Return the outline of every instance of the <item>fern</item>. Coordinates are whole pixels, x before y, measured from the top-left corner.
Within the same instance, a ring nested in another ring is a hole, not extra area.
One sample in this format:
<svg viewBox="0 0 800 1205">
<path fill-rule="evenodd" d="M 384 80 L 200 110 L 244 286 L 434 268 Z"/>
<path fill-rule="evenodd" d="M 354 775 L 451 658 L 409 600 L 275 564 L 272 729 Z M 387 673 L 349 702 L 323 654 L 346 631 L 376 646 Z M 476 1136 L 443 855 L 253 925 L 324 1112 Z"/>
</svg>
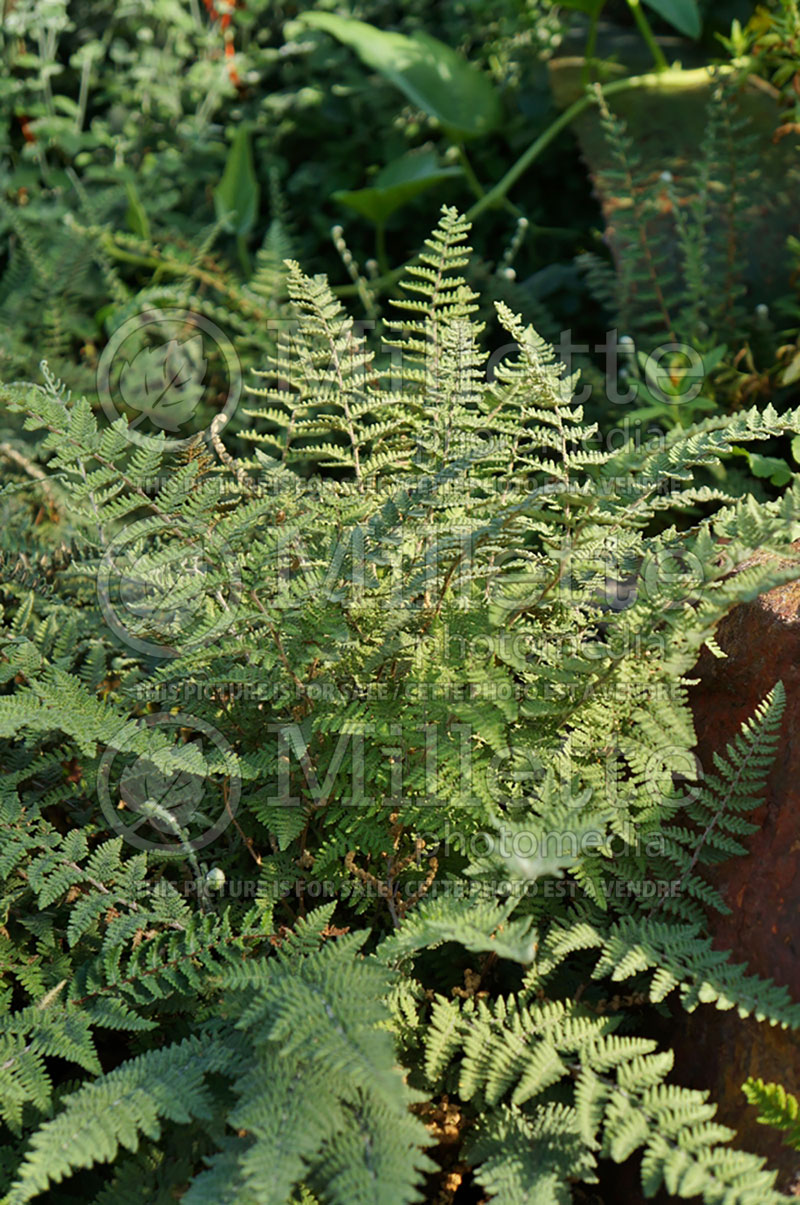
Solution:
<svg viewBox="0 0 800 1205">
<path fill-rule="evenodd" d="M 785 1142 L 795 1149 L 800 1148 L 800 1122 L 798 1118 L 800 1106 L 796 1097 L 787 1091 L 780 1083 L 766 1083 L 762 1080 L 750 1077 L 743 1086 L 743 1091 L 749 1103 L 757 1107 L 759 1112 L 758 1120 L 783 1132 Z"/>
<path fill-rule="evenodd" d="M 287 249 L 284 227 L 274 226 L 250 287 L 214 299 L 279 323 L 273 356 L 254 378 L 242 432 L 215 426 L 176 452 L 161 438 L 134 444 L 124 418 L 106 425 L 47 368 L 41 386 L 2 386 L 12 453 L 0 497 L 4 581 L 0 590 L 0 960 L 0 1089 L 6 1205 L 35 1200 L 230 1202 L 416 1202 L 436 1192 L 436 1112 L 458 1096 L 457 1156 L 493 1201 L 568 1200 L 575 1182 L 595 1183 L 601 1163 L 641 1155 L 642 1190 L 738 1203 L 781 1201 L 763 1161 L 735 1149 L 706 1095 L 670 1082 L 672 1054 L 651 1037 L 651 1018 L 674 998 L 688 1011 L 705 1004 L 794 1029 L 800 1016 L 788 993 L 712 948 L 705 909 L 722 903 L 705 872 L 724 858 L 742 855 L 779 736 L 784 694 L 779 683 L 704 777 L 697 777 L 688 686 L 700 651 L 733 607 L 799 575 L 800 489 L 796 481 L 772 501 L 730 497 L 703 478 L 736 445 L 800 432 L 800 412 L 753 408 L 671 430 L 660 443 L 603 450 L 550 346 L 502 302 L 496 314 L 514 349 L 486 381 L 477 297 L 465 282 L 468 223 L 449 208 L 401 285 L 403 296 L 379 349 L 348 315 L 324 279 L 275 262 Z M 210 266 L 212 229 L 173 277 L 183 294 Z M 102 233 L 111 262 L 124 242 Z M 696 272 L 703 238 L 686 249 Z"/>
<path fill-rule="evenodd" d="M 742 299 L 746 218 L 758 164 L 753 134 L 739 111 L 743 79 L 730 74 L 712 81 L 707 104 L 703 140 L 695 160 L 677 184 L 668 170 L 660 176 L 647 172 L 622 119 L 611 111 L 598 85 L 597 103 L 613 164 L 602 173 L 602 189 L 617 200 L 612 234 L 616 247 L 617 274 L 609 273 L 593 255 L 582 257 L 594 290 L 623 330 L 635 335 L 637 344 L 647 350 L 666 340 L 678 340 L 704 351 L 710 339 L 731 341 L 743 337 Z M 709 279 L 725 282 L 712 291 L 707 288 Z"/>
<path fill-rule="evenodd" d="M 744 296 L 764 287 L 753 222 L 762 221 L 761 236 L 771 236 L 769 221 L 776 221 L 773 195 L 758 196 L 760 166 L 758 140 L 747 117 L 746 74 L 710 75 L 702 141 L 690 155 L 672 160 L 662 171 L 636 147 L 623 118 L 612 112 L 599 84 L 594 87 L 609 159 L 597 174 L 607 218 L 607 236 L 613 250 L 613 265 L 591 251 L 577 257 L 590 290 L 628 342 L 625 374 L 639 404 L 629 419 L 685 426 L 718 406 L 728 412 L 739 408 L 757 380 L 763 385 L 775 371 L 773 347 L 759 325 L 759 311 L 749 313 Z"/>
<path fill-rule="evenodd" d="M 10 1205 L 22 1205 L 76 1169 L 112 1160 L 121 1146 L 136 1151 L 141 1131 L 151 1138 L 158 1138 L 162 1118 L 179 1124 L 211 1114 L 211 1101 L 203 1082 L 204 1075 L 225 1065 L 225 1053 L 211 1041 L 202 1042 L 194 1037 L 174 1048 L 150 1051 L 114 1070 L 97 1083 L 87 1085 L 65 1098 L 60 1113 L 41 1127 L 33 1139 L 28 1156 L 6 1199 Z M 181 1093 L 175 1093 L 175 1075 L 180 1076 Z"/>
</svg>

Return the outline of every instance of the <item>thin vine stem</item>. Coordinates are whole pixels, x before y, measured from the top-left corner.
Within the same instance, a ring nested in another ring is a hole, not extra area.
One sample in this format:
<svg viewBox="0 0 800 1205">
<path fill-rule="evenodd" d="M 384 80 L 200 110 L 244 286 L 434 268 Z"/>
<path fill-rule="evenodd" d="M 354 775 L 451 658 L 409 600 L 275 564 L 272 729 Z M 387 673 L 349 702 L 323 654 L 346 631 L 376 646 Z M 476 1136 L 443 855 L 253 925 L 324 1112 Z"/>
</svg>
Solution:
<svg viewBox="0 0 800 1205">
<path fill-rule="evenodd" d="M 503 204 L 509 191 L 555 139 L 595 102 L 595 96 L 593 92 L 581 96 L 563 111 L 529 146 L 499 181 L 473 204 L 465 216 L 472 223 L 486 210 Z M 655 87 L 665 90 L 691 89 L 710 79 L 709 67 L 687 70 L 673 68 L 612 81 L 603 85 L 604 96 L 610 96 L 630 91 Z M 400 267 L 382 275 L 370 284 L 374 288 L 381 289 L 391 286 L 403 276 L 408 266 L 416 262 L 415 257 Z M 717 74 L 725 75 L 751 69 L 752 61 L 748 56 L 716 68 Z M 359 291 L 354 285 L 342 285 L 333 290 L 338 297 L 353 296 Z"/>
<path fill-rule="evenodd" d="M 652 55 L 657 72 L 662 72 L 668 70 L 667 60 L 656 40 L 649 22 L 641 6 L 641 0 L 627 0 L 628 6 L 640 32 Z"/>
<path fill-rule="evenodd" d="M 472 221 L 486 210 L 499 204 L 521 176 L 526 172 L 558 135 L 595 102 L 594 91 L 580 96 L 554 120 L 531 144 L 494 187 L 473 205 L 466 215 L 467 220 Z M 604 95 L 609 96 L 639 89 L 655 88 L 675 90 L 690 89 L 711 79 L 709 69 L 704 67 L 690 70 L 675 68 L 612 81 L 602 86 Z M 749 66 L 750 59 L 738 59 L 717 69 L 720 74 L 732 74 Z"/>
</svg>

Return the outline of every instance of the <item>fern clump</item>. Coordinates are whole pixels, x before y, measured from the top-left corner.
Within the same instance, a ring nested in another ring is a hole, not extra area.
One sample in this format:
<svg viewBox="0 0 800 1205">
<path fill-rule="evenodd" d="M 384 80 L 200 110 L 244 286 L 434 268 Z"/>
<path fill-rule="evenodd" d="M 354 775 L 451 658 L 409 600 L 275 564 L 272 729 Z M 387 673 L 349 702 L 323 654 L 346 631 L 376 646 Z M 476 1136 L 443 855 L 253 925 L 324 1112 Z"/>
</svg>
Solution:
<svg viewBox="0 0 800 1205">
<path fill-rule="evenodd" d="M 629 111 L 626 118 L 613 111 L 600 84 L 593 86 L 599 113 L 597 180 L 606 219 L 606 238 L 613 252 L 613 264 L 593 251 L 577 256 L 591 292 L 604 309 L 618 345 L 623 381 L 622 401 L 638 403 L 622 419 L 654 428 L 685 426 L 715 409 L 734 413 L 757 397 L 774 399 L 794 379 L 786 366 L 792 350 L 782 344 L 775 318 L 784 307 L 787 222 L 783 186 L 795 168 L 774 146 L 765 160 L 769 108 L 761 109 L 751 73 L 741 65 L 710 75 L 699 140 L 684 133 L 665 155 L 660 139 L 648 149 L 646 137 L 633 138 L 641 118 Z M 789 480 L 782 460 L 749 456 L 752 476 Z M 731 483 L 740 473 L 735 467 L 726 474 Z M 613 408 L 603 418 L 616 422 Z M 775 174 L 768 185 L 765 170 Z M 754 493 L 752 479 L 745 488 Z"/>
<path fill-rule="evenodd" d="M 0 737 L 2 776 L 0 1083 L 7 1204 L 73 1200 L 72 1175 L 86 1201 L 181 1199 L 191 1202 L 412 1202 L 436 1193 L 436 1110 L 458 1098 L 458 1157 L 493 1201 L 569 1201 L 572 1183 L 596 1181 L 599 1162 L 641 1154 L 642 1190 L 739 1205 L 783 1200 L 762 1160 L 733 1148 L 706 1095 L 671 1082 L 672 1051 L 658 1046 L 650 1021 L 667 1003 L 732 1009 L 784 1028 L 800 1024 L 799 1005 L 710 946 L 706 909 L 723 906 L 705 869 L 742 850 L 776 745 L 785 695 L 779 683 L 713 766 L 697 769 L 687 690 L 698 655 L 730 608 L 800 574 L 787 545 L 800 534 L 800 486 L 767 503 L 730 498 L 696 479 L 736 443 L 800 431 L 800 413 L 750 410 L 669 432 L 659 444 L 603 452 L 552 349 L 508 307 L 497 308 L 512 354 L 489 361 L 465 280 L 467 222 L 446 208 L 378 342 L 345 313 L 324 279 L 286 265 L 292 312 L 245 405 L 247 456 L 232 457 L 219 423 L 175 452 L 161 435 L 134 445 L 124 419 L 105 426 L 56 380 L 2 389 L 9 416 L 24 416 L 4 489 Z"/>
</svg>

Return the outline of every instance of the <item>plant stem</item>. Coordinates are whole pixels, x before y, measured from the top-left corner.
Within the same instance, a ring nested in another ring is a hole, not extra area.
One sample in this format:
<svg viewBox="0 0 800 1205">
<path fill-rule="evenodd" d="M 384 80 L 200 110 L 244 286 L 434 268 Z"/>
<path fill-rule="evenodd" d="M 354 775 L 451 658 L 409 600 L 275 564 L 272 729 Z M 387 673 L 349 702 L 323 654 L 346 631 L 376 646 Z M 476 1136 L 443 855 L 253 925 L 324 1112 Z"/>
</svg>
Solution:
<svg viewBox="0 0 800 1205">
<path fill-rule="evenodd" d="M 241 267 L 245 277 L 247 280 L 252 274 L 252 265 L 248 250 L 246 237 L 240 233 L 236 239 L 237 251 Z"/>
<path fill-rule="evenodd" d="M 486 209 L 498 205 L 505 197 L 508 191 L 558 135 L 595 102 L 595 92 L 588 92 L 563 111 L 550 125 L 528 148 L 497 184 L 472 206 L 465 217 L 472 221 Z M 602 90 L 604 95 L 609 96 L 631 90 L 650 87 L 679 89 L 694 87 L 710 80 L 708 68 L 686 70 L 669 68 L 665 71 L 629 77 L 604 84 Z M 730 64 L 716 69 L 721 73 L 727 74 L 746 66 L 749 60 L 736 60 Z"/>
<path fill-rule="evenodd" d="M 478 199 L 482 198 L 485 194 L 485 190 L 478 179 L 470 162 L 463 144 L 458 143 L 457 148 L 460 162 L 464 172 L 467 181 L 472 191 Z"/>
<path fill-rule="evenodd" d="M 627 0 L 628 4 L 638 28 L 652 55 L 657 72 L 667 71 L 668 67 L 667 61 L 653 34 L 650 24 L 641 7 L 641 0 Z"/>
<path fill-rule="evenodd" d="M 558 135 L 596 101 L 593 90 L 580 97 L 557 117 L 531 144 L 500 180 L 473 205 L 466 215 L 471 222 L 487 209 L 502 204 L 511 188 Z M 686 70 L 678 68 L 619 79 L 603 85 L 603 95 L 608 96 L 640 88 L 656 87 L 662 90 L 692 88 L 710 81 L 711 76 L 708 67 Z M 751 58 L 740 58 L 715 69 L 721 76 L 752 67 Z M 405 265 L 384 274 L 370 284 L 379 289 L 392 284 L 402 276 Z M 356 295 L 356 286 L 345 285 L 333 289 L 337 296 Z"/>
<path fill-rule="evenodd" d="M 389 265 L 386 251 L 385 222 L 377 222 L 375 228 L 375 256 L 381 273 L 384 275 L 389 272 Z"/>
<path fill-rule="evenodd" d="M 582 70 L 582 81 L 584 85 L 588 85 L 590 81 L 592 65 L 595 55 L 598 35 L 599 19 L 604 6 L 602 3 L 591 17 L 589 30 L 584 55 L 584 64 Z"/>
</svg>

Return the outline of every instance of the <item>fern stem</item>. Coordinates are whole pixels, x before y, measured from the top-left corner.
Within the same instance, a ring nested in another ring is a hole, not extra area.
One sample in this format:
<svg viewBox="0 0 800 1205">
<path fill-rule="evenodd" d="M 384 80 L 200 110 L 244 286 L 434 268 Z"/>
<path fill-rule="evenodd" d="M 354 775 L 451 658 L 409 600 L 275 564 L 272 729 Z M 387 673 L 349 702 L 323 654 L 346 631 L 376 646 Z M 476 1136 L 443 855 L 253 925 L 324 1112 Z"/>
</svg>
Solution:
<svg viewBox="0 0 800 1205">
<path fill-rule="evenodd" d="M 126 250 L 118 245 L 113 235 L 96 227 L 79 228 L 80 232 L 90 234 L 98 239 L 98 244 L 116 260 L 152 269 L 156 273 L 190 276 L 232 300 L 244 313 L 256 318 L 269 318 L 269 312 L 264 308 L 226 284 L 223 277 L 186 261 L 163 257 L 157 252 L 153 254 Z"/>
<path fill-rule="evenodd" d="M 145 816 L 155 816 L 168 826 L 179 840 L 181 851 L 189 862 L 194 873 L 198 889 L 198 900 L 204 911 L 207 906 L 200 894 L 200 886 L 202 882 L 202 875 L 196 854 L 187 833 L 169 810 L 153 799 L 147 799 L 140 809 Z"/>
<path fill-rule="evenodd" d="M 6 442 L 1 442 L 0 447 L 0 458 L 7 460 L 21 469 L 30 477 L 37 482 L 46 498 L 52 514 L 58 514 L 58 505 L 47 473 L 16 448 Z"/>
</svg>

